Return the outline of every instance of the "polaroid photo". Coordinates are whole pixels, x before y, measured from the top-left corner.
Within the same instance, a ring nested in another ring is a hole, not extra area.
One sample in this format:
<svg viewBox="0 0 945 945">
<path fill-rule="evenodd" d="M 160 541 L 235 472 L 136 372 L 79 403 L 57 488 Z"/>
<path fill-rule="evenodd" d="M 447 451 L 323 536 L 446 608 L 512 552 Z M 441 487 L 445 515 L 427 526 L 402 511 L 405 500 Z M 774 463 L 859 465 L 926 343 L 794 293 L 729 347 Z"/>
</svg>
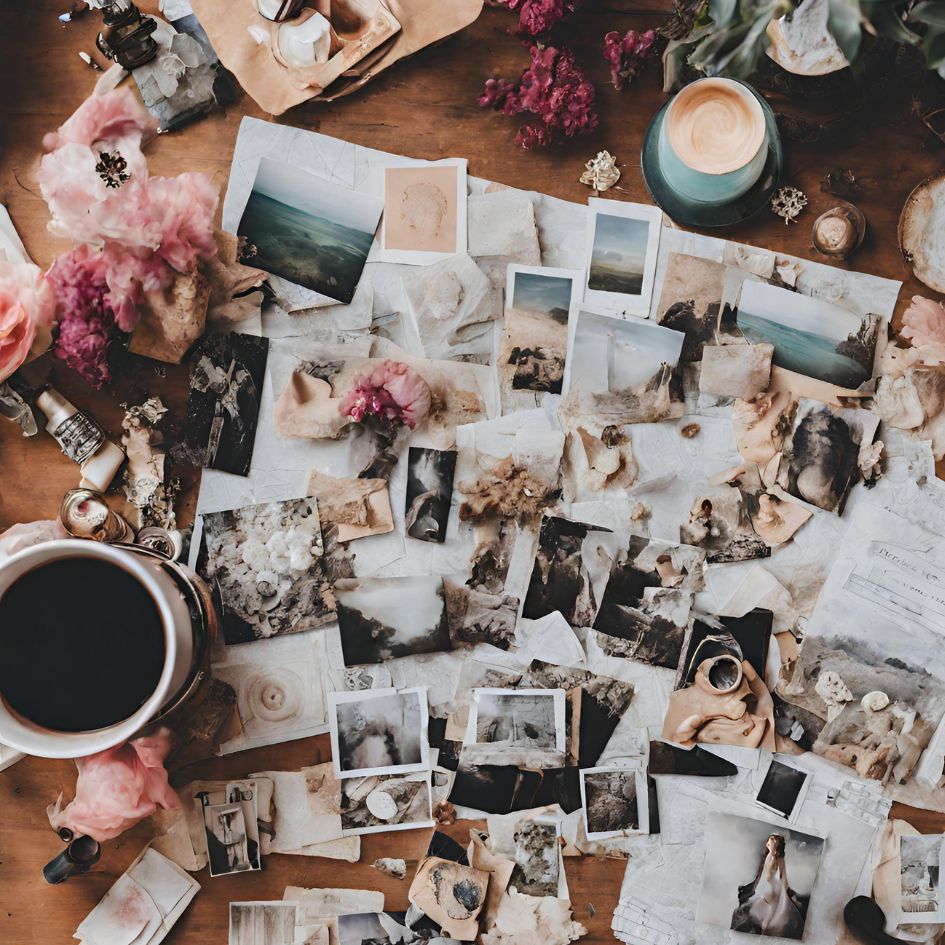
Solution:
<svg viewBox="0 0 945 945">
<path fill-rule="evenodd" d="M 853 392 L 872 378 L 879 330 L 884 320 L 875 315 L 861 316 L 833 303 L 759 281 L 748 280 L 743 283 L 735 314 L 737 327 L 751 343 L 765 342 L 774 345 L 773 366 Z"/>
<path fill-rule="evenodd" d="M 269 347 L 268 339 L 251 335 L 232 332 L 207 335 L 200 343 L 191 361 L 190 387 L 181 437 L 168 453 L 172 461 L 182 465 L 214 469 L 240 476 L 248 476 L 252 459 Z"/>
<path fill-rule="evenodd" d="M 453 483 L 457 458 L 457 450 L 442 450 L 410 446 L 408 453 L 407 476 L 405 503 L 405 531 L 408 536 L 417 540 L 441 543 L 445 542 L 453 490 Z"/>
<path fill-rule="evenodd" d="M 403 774 L 430 769 L 427 729 L 428 721 L 427 689 L 423 688 L 392 689 L 329 693 L 329 719 L 335 776 L 340 779 L 370 775 Z"/>
<path fill-rule="evenodd" d="M 228 945 L 294 945 L 296 940 L 297 903 L 293 901 L 248 901 L 246 902 L 231 902 L 229 908 L 229 930 Z"/>
<path fill-rule="evenodd" d="M 472 690 L 467 727 L 462 754 L 462 764 L 467 765 L 495 764 L 542 768 L 560 767 L 564 764 L 566 743 L 565 718 L 565 689 L 525 689 L 477 688 Z"/>
<path fill-rule="evenodd" d="M 662 213 L 657 207 L 591 197 L 588 201 L 584 302 L 621 315 L 632 314 L 646 318 L 649 313 L 662 225 Z"/>
<path fill-rule="evenodd" d="M 237 228 L 237 234 L 241 239 L 241 261 L 345 304 L 352 301 L 374 239 L 384 202 L 376 197 L 328 183 L 300 168 L 265 158 L 260 159 L 253 186 Z"/>
<path fill-rule="evenodd" d="M 645 771 L 638 767 L 615 768 L 611 767 L 596 767 L 580 771 L 580 783 L 582 807 L 587 839 L 593 841 L 649 832 L 648 788 Z"/>
<path fill-rule="evenodd" d="M 258 852 L 258 842 L 256 846 L 256 861 L 250 859 L 248 844 L 248 829 L 249 822 L 244 815 L 243 805 L 239 802 L 230 804 L 208 805 L 203 806 L 203 818 L 209 857 L 210 875 L 214 877 L 259 869 Z"/>
<path fill-rule="evenodd" d="M 444 583 L 439 575 L 422 575 L 392 578 L 372 577 L 343 579 L 335 582 L 334 588 L 343 657 L 346 666 L 386 662 L 391 659 L 424 653 L 445 652 L 452 649 Z"/>
<path fill-rule="evenodd" d="M 799 768 L 788 759 L 775 756 L 770 761 L 755 798 L 755 804 L 780 816 L 786 820 L 792 820 L 801 806 L 808 790 L 812 776 L 809 772 Z"/>
<path fill-rule="evenodd" d="M 702 883 L 695 921 L 744 933 L 799 940 L 803 938 L 809 906 L 825 846 L 824 838 L 774 824 L 741 816 L 710 812 L 706 818 Z"/>
<path fill-rule="evenodd" d="M 391 941 L 388 933 L 380 920 L 379 913 L 360 913 L 342 914 L 337 916 L 338 940 L 338 945 L 387 945 Z"/>
<path fill-rule="evenodd" d="M 316 500 L 312 497 L 242 507 L 238 509 L 202 514 L 201 548 L 197 571 L 219 595 L 222 605 L 222 631 L 226 644 L 239 644 L 318 628 L 335 619 L 335 601 L 324 560 L 324 549 Z"/>
<path fill-rule="evenodd" d="M 900 877 L 900 924 L 927 923 L 940 923 L 945 921 L 945 901 L 942 888 L 943 864 L 945 857 L 945 835 L 936 834 L 932 835 L 899 835 Z"/>
<path fill-rule="evenodd" d="M 569 320 L 580 305 L 583 288 L 583 271 L 579 270 L 510 265 L 507 271 L 505 303 L 505 332 L 499 362 L 500 383 L 504 391 L 561 394 L 563 387 L 569 337 Z"/>
<path fill-rule="evenodd" d="M 372 776 L 361 779 L 349 778 L 342 781 L 341 808 L 342 835 L 347 836 L 433 827 L 431 772 L 422 772 L 417 774 L 402 776 Z"/>
<path fill-rule="evenodd" d="M 538 816 L 534 818 L 523 818 L 514 825 L 514 867 L 508 884 L 520 894 L 538 897 L 559 897 L 561 880 L 560 825 L 557 819 Z"/>
<path fill-rule="evenodd" d="M 428 266 L 452 255 L 465 252 L 467 247 L 467 163 L 465 159 L 447 159 L 433 162 L 420 161 L 383 168 L 384 211 L 381 223 L 379 260 L 383 262 Z"/>
</svg>

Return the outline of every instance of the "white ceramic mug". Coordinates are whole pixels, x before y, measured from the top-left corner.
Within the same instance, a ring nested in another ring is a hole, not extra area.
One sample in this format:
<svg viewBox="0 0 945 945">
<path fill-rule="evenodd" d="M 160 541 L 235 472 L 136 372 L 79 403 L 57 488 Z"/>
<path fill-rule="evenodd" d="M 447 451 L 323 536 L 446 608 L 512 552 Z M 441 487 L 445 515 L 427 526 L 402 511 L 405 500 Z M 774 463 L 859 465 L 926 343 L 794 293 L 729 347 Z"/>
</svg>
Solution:
<svg viewBox="0 0 945 945">
<path fill-rule="evenodd" d="M 0 565 L 0 597 L 20 578 L 34 569 L 54 562 L 72 559 L 93 559 L 114 565 L 133 577 L 148 593 L 155 605 L 163 632 L 165 656 L 161 674 L 156 687 L 140 708 L 127 718 L 112 725 L 92 731 L 68 732 L 56 731 L 40 726 L 12 710 L 0 696 L 0 742 L 31 755 L 53 758 L 78 758 L 115 746 L 131 738 L 149 722 L 178 694 L 193 674 L 194 662 L 194 626 L 190 611 L 180 589 L 158 560 L 139 555 L 124 548 L 87 540 L 66 539 L 42 543 L 16 553 Z M 129 615 L 129 627 L 133 627 L 135 615 Z"/>
</svg>

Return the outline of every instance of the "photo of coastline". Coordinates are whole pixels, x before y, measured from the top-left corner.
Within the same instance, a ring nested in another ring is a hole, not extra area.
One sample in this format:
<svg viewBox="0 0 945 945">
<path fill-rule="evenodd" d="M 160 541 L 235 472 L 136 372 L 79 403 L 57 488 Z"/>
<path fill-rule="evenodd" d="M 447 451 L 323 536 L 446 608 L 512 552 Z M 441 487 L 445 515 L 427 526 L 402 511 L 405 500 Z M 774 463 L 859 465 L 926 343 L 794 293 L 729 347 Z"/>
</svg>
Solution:
<svg viewBox="0 0 945 945">
<path fill-rule="evenodd" d="M 240 260 L 346 304 L 351 302 L 371 247 L 383 207 L 382 200 L 327 183 L 299 168 L 262 158 L 237 233 L 241 240 Z"/>
<path fill-rule="evenodd" d="M 587 286 L 592 290 L 633 295 L 641 294 L 643 286 L 645 262 L 650 226 L 649 221 L 601 213 L 597 213 Z"/>
<path fill-rule="evenodd" d="M 737 325 L 751 343 L 767 342 L 774 346 L 773 365 L 847 389 L 856 389 L 872 376 L 879 320 L 873 315 L 861 317 L 837 305 L 762 282 L 746 281 L 743 285 L 736 313 Z"/>
</svg>

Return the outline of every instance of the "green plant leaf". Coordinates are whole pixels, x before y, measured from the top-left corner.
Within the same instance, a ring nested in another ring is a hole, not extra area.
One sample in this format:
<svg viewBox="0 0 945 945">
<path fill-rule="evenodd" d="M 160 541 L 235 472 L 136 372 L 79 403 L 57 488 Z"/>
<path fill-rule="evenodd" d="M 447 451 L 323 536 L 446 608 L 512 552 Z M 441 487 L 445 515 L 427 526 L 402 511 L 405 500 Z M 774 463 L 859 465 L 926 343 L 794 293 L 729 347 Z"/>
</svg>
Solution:
<svg viewBox="0 0 945 945">
<path fill-rule="evenodd" d="M 931 26 L 945 27 L 945 0 L 922 0 L 909 11 L 907 20 L 913 20 Z"/>
<path fill-rule="evenodd" d="M 921 41 L 921 37 L 907 27 L 900 11 L 903 4 L 897 4 L 888 0 L 860 0 L 860 10 L 863 17 L 876 34 L 892 40 L 901 44 L 916 45 Z"/>
<path fill-rule="evenodd" d="M 727 26 L 734 20 L 738 7 L 738 0 L 708 0 L 708 9 L 714 23 L 719 27 L 723 27 Z"/>
<path fill-rule="evenodd" d="M 853 63 L 858 54 L 862 37 L 862 17 L 857 0 L 828 0 L 828 28 L 849 63 Z"/>
</svg>

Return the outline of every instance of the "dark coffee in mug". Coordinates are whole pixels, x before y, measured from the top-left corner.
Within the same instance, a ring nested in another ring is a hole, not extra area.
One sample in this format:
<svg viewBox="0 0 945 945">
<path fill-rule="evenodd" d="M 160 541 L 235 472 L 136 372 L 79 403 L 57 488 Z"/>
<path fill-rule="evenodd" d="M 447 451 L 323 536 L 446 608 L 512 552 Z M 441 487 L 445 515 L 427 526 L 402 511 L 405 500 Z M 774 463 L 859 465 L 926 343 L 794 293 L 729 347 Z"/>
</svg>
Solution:
<svg viewBox="0 0 945 945">
<path fill-rule="evenodd" d="M 60 732 L 85 732 L 113 725 L 132 716 L 153 693 L 161 679 L 165 658 L 164 634 L 159 611 L 149 591 L 133 576 L 116 565 L 98 559 L 78 557 L 41 564 L 15 580 L 0 598 L 0 696 L 11 709 L 37 725 Z"/>
</svg>

